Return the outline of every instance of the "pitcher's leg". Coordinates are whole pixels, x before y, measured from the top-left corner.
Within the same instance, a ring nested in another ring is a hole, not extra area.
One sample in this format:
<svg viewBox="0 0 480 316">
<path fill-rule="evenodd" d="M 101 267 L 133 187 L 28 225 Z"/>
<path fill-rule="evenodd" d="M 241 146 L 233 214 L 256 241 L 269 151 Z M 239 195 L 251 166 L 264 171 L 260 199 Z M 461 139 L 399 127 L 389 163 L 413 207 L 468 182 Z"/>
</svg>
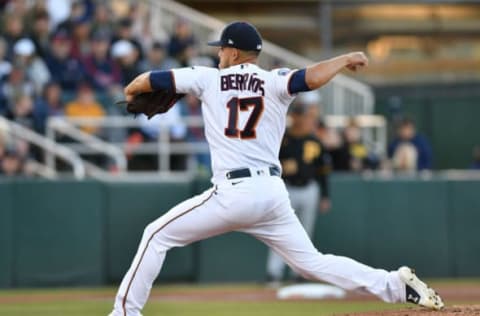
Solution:
<svg viewBox="0 0 480 316">
<path fill-rule="evenodd" d="M 195 241 L 219 234 L 230 230 L 230 225 L 217 216 L 216 208 L 220 207 L 213 197 L 215 193 L 213 189 L 203 194 L 190 199 L 176 206 L 163 216 L 147 226 L 134 259 L 119 288 L 114 305 L 112 316 L 139 316 L 141 311 L 147 300 L 153 283 L 160 271 L 167 251 L 173 247 L 183 246 Z"/>
<path fill-rule="evenodd" d="M 286 265 L 282 257 L 277 254 L 271 247 L 268 252 L 267 261 L 267 275 L 274 281 L 281 281 L 283 278 L 283 276 Z M 296 216 L 302 221 L 304 214 L 304 205 L 303 197 L 300 190 L 296 188 L 287 186 L 287 190 L 289 191 L 290 203 L 292 207 L 296 212 Z"/>
<path fill-rule="evenodd" d="M 166 255 L 166 252 L 157 253 L 152 247 L 145 247 L 145 243 L 146 239 L 142 237 L 142 241 L 139 247 L 136 255 L 129 269 L 125 275 L 120 286 L 115 299 L 114 310 L 110 316 L 131 316 L 129 315 L 139 316 L 141 311 L 147 300 L 153 283 L 160 271 Z M 146 229 L 144 236 L 145 238 L 147 231 Z"/>
<path fill-rule="evenodd" d="M 307 279 L 324 281 L 348 290 L 365 291 L 375 295 L 387 302 L 405 302 L 405 285 L 400 279 L 397 271 L 391 272 L 379 269 L 375 269 L 346 257 L 322 254 L 316 250 L 302 226 L 292 211 L 286 211 L 272 222 L 266 223 L 242 231 L 251 234 L 272 248 L 289 264 L 292 269 Z"/>
</svg>

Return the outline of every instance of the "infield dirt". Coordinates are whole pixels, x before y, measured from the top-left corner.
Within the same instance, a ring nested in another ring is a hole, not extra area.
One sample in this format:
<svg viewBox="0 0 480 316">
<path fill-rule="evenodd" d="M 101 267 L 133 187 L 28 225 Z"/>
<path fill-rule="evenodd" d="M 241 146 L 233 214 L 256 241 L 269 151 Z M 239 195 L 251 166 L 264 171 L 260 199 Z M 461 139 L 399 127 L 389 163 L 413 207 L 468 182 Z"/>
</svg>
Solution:
<svg viewBox="0 0 480 316">
<path fill-rule="evenodd" d="M 419 308 L 415 308 L 399 310 L 389 311 L 368 312 L 343 314 L 336 316 L 468 316 L 480 316 L 480 305 L 468 305 L 466 306 L 462 305 L 460 306 L 455 306 L 447 307 L 439 311 L 427 310 Z"/>
</svg>

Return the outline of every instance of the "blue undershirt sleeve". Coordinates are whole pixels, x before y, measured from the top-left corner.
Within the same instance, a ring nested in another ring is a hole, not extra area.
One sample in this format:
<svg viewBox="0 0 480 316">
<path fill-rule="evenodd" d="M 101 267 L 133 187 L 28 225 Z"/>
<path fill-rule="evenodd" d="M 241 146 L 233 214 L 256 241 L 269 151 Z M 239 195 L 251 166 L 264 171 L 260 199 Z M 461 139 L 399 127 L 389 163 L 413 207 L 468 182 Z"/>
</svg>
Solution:
<svg viewBox="0 0 480 316">
<path fill-rule="evenodd" d="M 306 74 L 306 69 L 302 69 L 295 71 L 291 76 L 288 85 L 288 91 L 291 95 L 294 94 L 301 92 L 311 91 L 311 89 L 307 86 L 305 78 Z"/>
<path fill-rule="evenodd" d="M 149 77 L 151 86 L 153 90 L 167 90 L 176 92 L 175 90 L 175 86 L 172 71 L 152 71 Z"/>
</svg>

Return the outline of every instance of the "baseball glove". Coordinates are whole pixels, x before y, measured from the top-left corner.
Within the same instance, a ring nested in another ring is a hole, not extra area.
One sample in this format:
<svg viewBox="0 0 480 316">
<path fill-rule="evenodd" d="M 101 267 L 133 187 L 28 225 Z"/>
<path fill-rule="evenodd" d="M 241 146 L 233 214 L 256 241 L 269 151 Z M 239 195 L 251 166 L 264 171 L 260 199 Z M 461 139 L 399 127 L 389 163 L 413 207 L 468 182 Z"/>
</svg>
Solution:
<svg viewBox="0 0 480 316">
<path fill-rule="evenodd" d="M 185 94 L 174 93 L 170 91 L 166 90 L 156 90 L 158 91 L 148 92 L 142 93 L 135 96 L 131 102 L 121 101 L 117 102 L 117 105 L 125 105 L 128 112 L 136 115 L 142 113 L 146 115 L 149 119 L 155 115 L 167 112 L 176 102 L 185 96 Z"/>
</svg>

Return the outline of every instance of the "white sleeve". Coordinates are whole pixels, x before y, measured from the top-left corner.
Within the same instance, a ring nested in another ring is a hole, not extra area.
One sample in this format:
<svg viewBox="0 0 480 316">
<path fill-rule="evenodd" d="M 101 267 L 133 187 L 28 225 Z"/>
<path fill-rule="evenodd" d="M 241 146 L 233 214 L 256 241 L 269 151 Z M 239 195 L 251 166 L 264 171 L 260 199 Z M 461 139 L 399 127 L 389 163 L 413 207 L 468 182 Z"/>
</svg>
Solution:
<svg viewBox="0 0 480 316">
<path fill-rule="evenodd" d="M 198 66 L 193 66 L 184 68 L 172 69 L 173 76 L 176 92 L 181 93 L 186 93 L 191 94 L 198 98 L 200 98 L 208 85 L 214 78 L 215 80 L 218 70 L 214 68 Z"/>
<path fill-rule="evenodd" d="M 293 74 L 296 70 L 292 70 L 287 68 L 283 68 L 277 69 L 272 70 L 273 75 L 274 79 L 274 85 L 276 94 L 280 100 L 286 103 L 290 104 L 296 96 L 296 94 L 291 94 L 289 91 L 289 85 L 290 79 Z"/>
</svg>

